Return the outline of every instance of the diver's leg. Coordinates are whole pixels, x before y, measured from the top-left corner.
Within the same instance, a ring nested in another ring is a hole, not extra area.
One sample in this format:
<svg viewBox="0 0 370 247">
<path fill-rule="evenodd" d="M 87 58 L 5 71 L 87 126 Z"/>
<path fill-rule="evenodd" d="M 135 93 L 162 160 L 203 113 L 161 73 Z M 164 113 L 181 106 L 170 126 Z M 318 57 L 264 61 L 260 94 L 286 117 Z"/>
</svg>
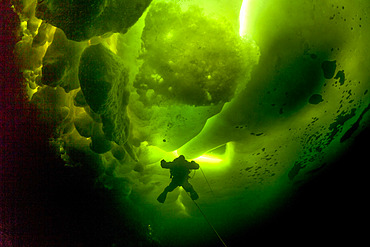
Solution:
<svg viewBox="0 0 370 247">
<path fill-rule="evenodd" d="M 180 185 L 176 183 L 172 180 L 170 184 L 165 188 L 165 191 L 170 192 L 171 192 Z"/>
<path fill-rule="evenodd" d="M 187 181 L 185 181 L 182 185 L 182 186 L 185 190 L 186 192 L 190 193 L 190 196 L 192 200 L 195 200 L 199 198 L 199 196 L 195 190 L 194 189 L 192 185 Z"/>
<path fill-rule="evenodd" d="M 171 192 L 178 186 L 172 181 L 164 190 L 158 197 L 157 199 L 160 203 L 164 203 L 166 199 L 168 191 L 169 192 Z"/>
<path fill-rule="evenodd" d="M 164 191 L 158 196 L 157 200 L 158 202 L 163 203 L 165 202 L 167 196 L 167 192 L 165 191 Z"/>
</svg>

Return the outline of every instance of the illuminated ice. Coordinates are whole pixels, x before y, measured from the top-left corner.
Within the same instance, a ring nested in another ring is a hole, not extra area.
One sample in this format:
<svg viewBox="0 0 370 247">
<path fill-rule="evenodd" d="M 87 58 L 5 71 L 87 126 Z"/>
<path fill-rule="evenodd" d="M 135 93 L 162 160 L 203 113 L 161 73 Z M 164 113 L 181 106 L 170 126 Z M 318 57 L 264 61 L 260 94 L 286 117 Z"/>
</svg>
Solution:
<svg viewBox="0 0 370 247">
<path fill-rule="evenodd" d="M 20 15 L 23 36 L 16 49 L 30 101 L 40 107 L 56 126 L 56 137 L 51 143 L 59 148 L 62 159 L 70 166 L 84 166 L 95 180 L 109 189 L 116 187 L 123 191 L 121 195 L 146 213 L 142 223 L 148 225 L 163 243 L 174 243 L 177 239 L 165 239 L 170 234 L 176 232 L 179 240 L 183 236 L 178 232 L 191 232 L 197 236 L 193 241 L 215 237 L 204 228 L 204 220 L 182 189 L 170 193 L 164 205 L 157 203 L 156 198 L 169 181 L 169 174 L 160 167 L 160 159 L 171 160 L 182 154 L 199 163 L 207 179 L 198 171 L 190 181 L 199 194 L 199 203 L 221 234 L 231 234 L 233 230 L 229 223 L 246 222 L 268 213 L 270 208 L 277 208 L 298 182 L 304 181 L 337 157 L 369 121 L 369 45 L 370 35 L 368 13 L 370 3 L 366 0 L 351 1 L 347 0 L 319 1 L 290 0 L 154 1 L 129 1 L 128 11 L 137 3 L 137 7 L 132 16 L 113 8 L 113 3 L 127 1 L 87 1 L 91 9 L 77 18 L 74 11 L 77 5 L 54 9 L 50 7 L 63 1 L 44 1 L 37 6 L 37 19 L 35 15 L 36 1 L 24 0 L 25 9 Z M 61 19 L 60 12 L 67 18 Z"/>
</svg>

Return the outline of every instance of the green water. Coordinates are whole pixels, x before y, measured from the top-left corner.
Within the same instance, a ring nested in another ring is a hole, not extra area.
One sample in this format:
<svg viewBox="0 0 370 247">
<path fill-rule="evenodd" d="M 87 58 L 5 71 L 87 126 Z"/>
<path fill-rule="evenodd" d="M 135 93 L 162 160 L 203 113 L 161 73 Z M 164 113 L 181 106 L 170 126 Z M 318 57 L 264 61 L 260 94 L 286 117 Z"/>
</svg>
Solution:
<svg viewBox="0 0 370 247">
<path fill-rule="evenodd" d="M 191 246 L 217 242 L 216 236 L 196 206 L 183 190 L 177 189 L 169 194 L 165 204 L 159 204 L 155 199 L 170 182 L 169 171 L 160 167 L 160 159 L 171 161 L 180 154 L 199 163 L 206 177 L 199 171 L 189 180 L 200 197 L 197 203 L 219 234 L 228 238 L 238 229 L 245 227 L 253 228 L 255 224 L 271 217 L 298 186 L 334 162 L 369 122 L 369 42 L 370 38 L 369 21 L 370 2 L 366 0 L 348 1 L 344 0 L 322 1 L 255 0 L 215 1 L 88 1 L 88 7 L 76 14 L 79 2 L 61 6 L 61 1 L 49 1 L 32 6 L 30 0 L 23 6 L 31 6 L 20 15 L 23 36 L 16 48 L 30 101 L 41 108 L 45 118 L 56 124 L 55 133 L 51 143 L 68 166 L 83 167 L 97 184 L 109 191 L 119 191 L 117 202 L 130 207 L 139 220 L 148 239 L 165 246 Z"/>
</svg>

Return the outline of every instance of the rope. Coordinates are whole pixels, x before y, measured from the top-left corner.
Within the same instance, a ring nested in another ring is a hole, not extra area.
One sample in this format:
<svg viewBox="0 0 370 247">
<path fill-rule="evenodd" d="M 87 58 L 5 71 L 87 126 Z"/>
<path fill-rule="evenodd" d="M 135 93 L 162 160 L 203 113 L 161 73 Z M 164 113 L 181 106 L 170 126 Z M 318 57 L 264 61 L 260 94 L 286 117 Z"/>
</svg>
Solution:
<svg viewBox="0 0 370 247">
<path fill-rule="evenodd" d="M 208 224 L 212 229 L 213 231 L 217 236 L 220 241 L 223 245 L 224 247 L 228 247 L 227 246 L 221 237 L 213 226 L 208 219 L 198 204 L 192 199 L 191 198 L 190 194 L 187 191 L 186 193 L 194 203 L 199 210 L 200 212 L 201 213 Z"/>
<path fill-rule="evenodd" d="M 211 192 L 214 197 L 215 195 L 210 185 L 210 184 L 207 179 L 201 167 L 200 168 L 200 169 L 205 179 L 207 184 L 208 184 L 208 188 L 209 187 Z"/>
<path fill-rule="evenodd" d="M 193 176 L 190 178 L 193 179 L 196 173 L 196 170 L 194 170 Z"/>
</svg>

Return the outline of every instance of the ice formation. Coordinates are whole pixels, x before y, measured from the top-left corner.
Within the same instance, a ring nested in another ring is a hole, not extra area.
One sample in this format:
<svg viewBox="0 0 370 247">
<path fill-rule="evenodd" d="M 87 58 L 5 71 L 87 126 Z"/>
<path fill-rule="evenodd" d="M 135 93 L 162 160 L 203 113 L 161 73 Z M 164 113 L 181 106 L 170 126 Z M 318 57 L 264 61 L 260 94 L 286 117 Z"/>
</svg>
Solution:
<svg viewBox="0 0 370 247">
<path fill-rule="evenodd" d="M 165 1 L 134 0 L 44 1 L 25 0 L 16 8 L 21 19 L 22 39 L 17 45 L 16 52 L 31 102 L 43 109 L 44 117 L 56 126 L 54 138 L 51 145 L 55 145 L 67 165 L 85 167 L 91 176 L 108 188 L 118 186 L 122 194 L 147 213 L 146 224 L 150 224 L 162 242 L 177 240 L 165 238 L 168 230 L 182 228 L 191 231 L 187 218 L 199 223 L 203 220 L 183 190 L 171 193 L 164 205 L 158 205 L 156 197 L 168 180 L 168 174 L 160 168 L 159 161 L 164 158 L 171 160 L 182 153 L 188 159 L 194 159 L 201 165 L 215 194 L 210 193 L 209 187 L 201 175 L 194 176 L 192 182 L 200 196 L 199 202 L 221 232 L 228 234 L 233 230 L 223 226 L 229 222 L 245 221 L 263 213 L 259 210 L 260 206 L 270 204 L 292 189 L 296 181 L 303 181 L 332 161 L 338 152 L 344 149 L 369 121 L 369 45 L 370 35 L 368 13 L 370 5 L 368 0 L 349 1 L 345 0 L 322 1 L 280 0 Z M 197 236 L 212 237 L 198 228 Z M 231 212 L 226 220 L 219 210 Z"/>
</svg>

